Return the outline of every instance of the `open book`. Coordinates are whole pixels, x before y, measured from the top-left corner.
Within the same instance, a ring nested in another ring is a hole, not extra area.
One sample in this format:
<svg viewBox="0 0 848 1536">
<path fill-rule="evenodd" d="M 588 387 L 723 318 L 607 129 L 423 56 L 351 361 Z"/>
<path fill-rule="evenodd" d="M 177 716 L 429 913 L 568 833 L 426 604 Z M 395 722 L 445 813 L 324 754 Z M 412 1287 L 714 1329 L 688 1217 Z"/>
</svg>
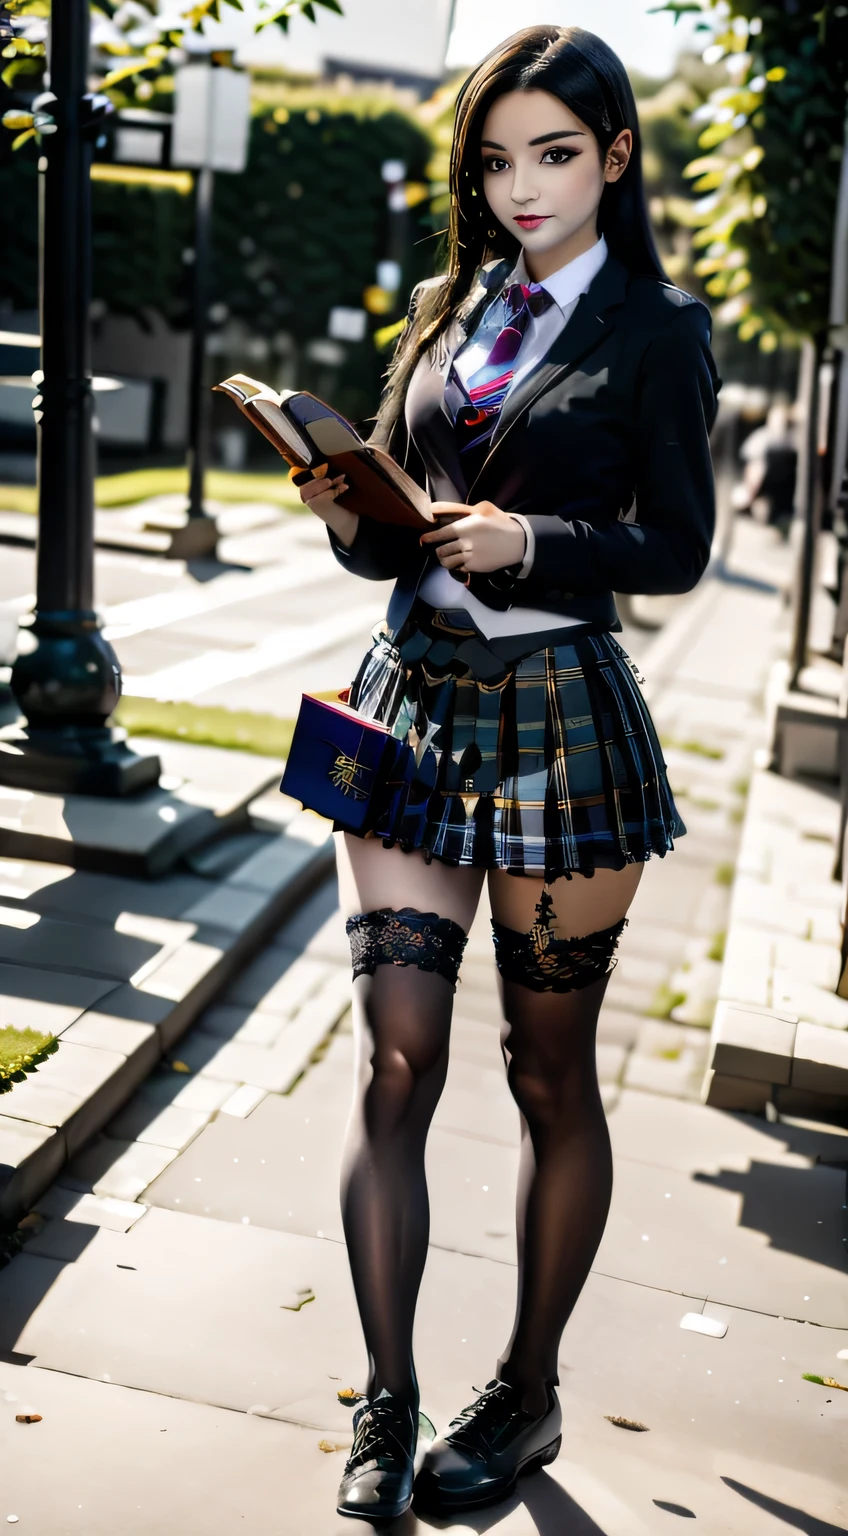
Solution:
<svg viewBox="0 0 848 1536">
<path fill-rule="evenodd" d="M 278 393 L 266 385 L 237 373 L 214 387 L 229 396 L 293 468 L 314 469 L 324 466 L 329 477 L 344 473 L 350 490 L 336 501 L 347 510 L 380 522 L 425 529 L 436 525 L 428 494 L 382 450 L 368 446 L 347 420 L 309 392 L 285 390 Z"/>
</svg>

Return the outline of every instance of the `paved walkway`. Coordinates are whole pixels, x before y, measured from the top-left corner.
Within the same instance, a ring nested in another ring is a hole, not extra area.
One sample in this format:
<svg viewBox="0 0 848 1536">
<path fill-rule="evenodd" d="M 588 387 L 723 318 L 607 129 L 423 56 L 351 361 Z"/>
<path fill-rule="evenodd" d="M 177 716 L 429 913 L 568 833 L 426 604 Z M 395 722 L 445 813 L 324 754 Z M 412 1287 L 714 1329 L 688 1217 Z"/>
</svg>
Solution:
<svg viewBox="0 0 848 1536">
<path fill-rule="evenodd" d="M 302 691 L 324 692 L 356 673 L 370 629 L 385 612 L 392 584 L 353 581 L 332 556 L 322 523 L 307 514 L 278 513 L 270 524 L 221 539 L 218 560 L 181 561 L 98 549 L 96 553 L 96 598 L 123 669 L 126 696 L 224 707 L 289 718 L 296 716 Z M 36 558 L 32 548 L 0 545 L 0 666 L 14 648 L 18 615 L 32 608 Z M 636 614 L 662 624 L 679 599 L 649 598 L 636 600 Z"/>
<path fill-rule="evenodd" d="M 643 1536 L 695 1517 L 705 1531 L 753 1536 L 795 1528 L 819 1536 L 846 1529 L 843 1452 L 848 1395 L 802 1381 L 804 1371 L 848 1381 L 848 1302 L 840 1228 L 845 1178 L 815 1158 L 845 1144 L 836 1131 L 709 1110 L 698 1102 L 747 775 L 763 731 L 758 699 L 779 635 L 785 555 L 769 534 L 743 525 L 730 578 L 707 585 L 643 661 L 688 835 L 672 858 L 646 870 L 601 1021 L 599 1059 L 616 1159 L 614 1207 L 592 1274 L 564 1338 L 560 1360 L 565 1429 L 561 1458 L 505 1505 L 452 1525 L 411 1514 L 393 1530 L 501 1531 L 507 1536 Z M 235 1529 L 303 1536 L 349 1529 L 332 1511 L 351 1425 L 337 1392 L 362 1385 L 363 1363 L 337 1208 L 337 1172 L 348 1103 L 352 1041 L 344 1018 L 292 1088 L 270 1066 L 293 1001 L 343 983 L 347 953 L 331 887 L 313 897 L 176 1049 L 178 1053 L 108 1128 L 116 1154 L 129 1143 L 170 1148 L 167 1164 L 136 1199 L 114 1186 L 101 1142 L 96 1178 L 83 1158 L 40 1205 L 51 1217 L 0 1277 L 0 1454 L 4 1467 L 0 1511 L 39 1536 L 135 1532 L 213 1536 Z M 416 1341 L 425 1409 L 441 1424 L 488 1378 L 510 1325 L 515 1279 L 512 1205 L 518 1133 L 497 1050 L 498 1009 L 485 912 L 475 924 L 459 990 L 450 1074 L 428 1148 L 434 1230 Z M 614 1427 L 607 1414 L 642 1423 L 647 1434 Z M 44 1416 L 37 1426 L 13 1422 L 29 1407 Z"/>
</svg>

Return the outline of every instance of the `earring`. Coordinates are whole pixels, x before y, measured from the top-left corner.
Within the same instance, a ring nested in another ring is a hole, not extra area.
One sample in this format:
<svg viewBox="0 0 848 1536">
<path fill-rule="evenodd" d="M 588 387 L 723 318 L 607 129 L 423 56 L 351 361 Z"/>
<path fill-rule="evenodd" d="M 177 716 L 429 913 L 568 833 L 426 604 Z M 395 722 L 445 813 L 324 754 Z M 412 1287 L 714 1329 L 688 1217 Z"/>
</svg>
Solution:
<svg viewBox="0 0 848 1536">
<path fill-rule="evenodd" d="M 487 235 L 490 240 L 496 238 L 497 232 L 495 229 L 487 229 Z"/>
</svg>

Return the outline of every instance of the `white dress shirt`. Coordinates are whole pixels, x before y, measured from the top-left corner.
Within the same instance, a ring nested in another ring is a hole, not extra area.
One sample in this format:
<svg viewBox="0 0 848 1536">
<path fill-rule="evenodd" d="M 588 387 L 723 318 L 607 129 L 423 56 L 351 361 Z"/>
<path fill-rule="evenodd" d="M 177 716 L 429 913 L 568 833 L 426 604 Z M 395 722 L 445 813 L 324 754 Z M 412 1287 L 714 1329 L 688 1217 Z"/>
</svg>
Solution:
<svg viewBox="0 0 848 1536">
<path fill-rule="evenodd" d="M 553 273 L 540 284 L 555 300 L 541 315 L 531 317 L 518 352 L 508 394 L 543 359 L 572 316 L 580 298 L 587 290 L 606 260 L 608 248 L 602 235 L 594 246 Z M 427 573 L 419 590 L 420 595 L 432 608 L 466 610 L 478 629 L 486 638 L 568 626 L 559 614 L 514 605 L 506 612 L 493 610 L 476 598 L 441 566 Z M 456 372 L 464 385 L 478 368 L 485 363 L 491 339 L 476 344 L 473 336 L 460 349 L 453 360 Z M 519 581 L 528 575 L 533 563 L 535 542 L 531 526 L 521 514 L 510 514 L 525 529 L 526 545 Z M 530 283 L 522 252 L 504 287 L 517 282 Z"/>
</svg>

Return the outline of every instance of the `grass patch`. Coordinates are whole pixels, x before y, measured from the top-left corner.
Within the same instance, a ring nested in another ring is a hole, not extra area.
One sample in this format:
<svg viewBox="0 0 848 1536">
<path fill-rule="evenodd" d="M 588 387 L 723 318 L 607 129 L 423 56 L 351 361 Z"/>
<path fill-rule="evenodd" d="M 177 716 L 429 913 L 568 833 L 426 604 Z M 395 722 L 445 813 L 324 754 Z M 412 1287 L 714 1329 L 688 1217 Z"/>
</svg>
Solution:
<svg viewBox="0 0 848 1536">
<path fill-rule="evenodd" d="M 747 797 L 750 789 L 750 778 L 746 776 L 735 779 L 732 783 L 731 788 L 733 792 L 741 797 Z"/>
<path fill-rule="evenodd" d="M 726 754 L 724 749 L 713 746 L 696 739 L 679 740 L 674 738 L 660 737 L 661 745 L 670 749 L 677 749 L 710 760 L 722 760 Z"/>
<path fill-rule="evenodd" d="M 21 1030 L 9 1025 L 0 1029 L 0 1094 L 10 1091 L 16 1081 L 24 1081 L 27 1073 L 35 1071 L 39 1065 L 58 1049 L 58 1042 L 55 1037 L 30 1029 Z"/>
<path fill-rule="evenodd" d="M 37 492 L 35 487 L 15 485 L 2 485 L 0 489 L 0 508 L 6 512 L 19 512 L 34 515 L 37 511 Z"/>
<path fill-rule="evenodd" d="M 717 884 L 728 887 L 732 885 L 734 877 L 735 871 L 734 865 L 729 862 L 723 862 L 716 867 L 714 879 Z"/>
<path fill-rule="evenodd" d="M 659 1053 L 661 1059 L 674 1061 L 675 1060 L 680 1060 L 681 1052 L 680 1048 L 668 1048 L 663 1050 Z"/>
<path fill-rule="evenodd" d="M 246 711 L 233 711 L 221 706 L 201 706 L 186 702 L 172 702 L 123 696 L 113 718 L 132 735 L 156 737 L 249 752 L 259 755 L 285 758 L 288 754 L 294 727 L 294 720 Z"/>
<path fill-rule="evenodd" d="M 707 953 L 707 958 L 713 961 L 722 962 L 725 954 L 726 938 L 726 931 L 719 931 L 713 938 Z"/>
<path fill-rule="evenodd" d="M 188 470 L 183 467 L 142 469 L 98 477 L 95 482 L 95 505 L 104 510 L 128 506 L 158 495 L 188 494 Z M 285 469 L 278 474 L 256 474 L 217 470 L 208 470 L 205 481 L 206 495 L 211 499 L 226 503 L 265 502 L 280 506 L 292 511 L 303 511 L 303 505 L 295 487 L 291 485 Z M 35 486 L 0 486 L 0 507 L 7 511 L 16 511 L 34 515 L 37 511 L 37 491 Z"/>
<path fill-rule="evenodd" d="M 657 989 L 650 1007 L 647 1010 L 647 1016 L 663 1020 L 669 1020 L 673 1010 L 684 1003 L 686 999 L 686 992 L 673 991 L 666 983 L 662 983 Z"/>
<path fill-rule="evenodd" d="M 690 802 L 693 807 L 697 809 L 709 812 L 714 812 L 721 809 L 720 802 L 710 798 L 698 797 L 690 797 Z"/>
</svg>

